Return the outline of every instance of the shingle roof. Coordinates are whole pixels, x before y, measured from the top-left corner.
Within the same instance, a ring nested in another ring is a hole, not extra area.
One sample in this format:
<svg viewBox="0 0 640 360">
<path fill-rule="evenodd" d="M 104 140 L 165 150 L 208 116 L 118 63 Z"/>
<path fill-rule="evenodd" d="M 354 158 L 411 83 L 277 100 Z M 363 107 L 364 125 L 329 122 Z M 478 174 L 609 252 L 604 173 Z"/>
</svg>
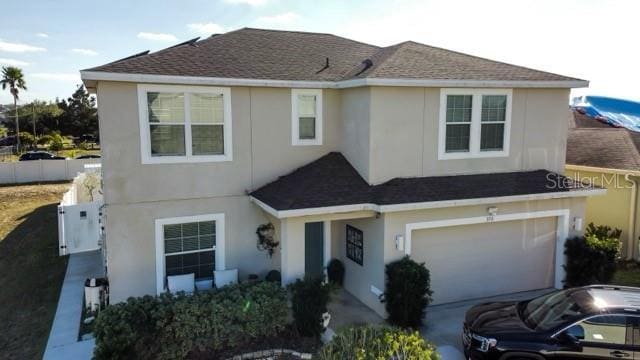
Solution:
<svg viewBox="0 0 640 360">
<path fill-rule="evenodd" d="M 100 72 L 249 79 L 324 81 L 336 81 L 360 78 L 422 79 L 437 80 L 546 81 L 572 81 L 576 79 L 481 58 L 413 42 L 406 42 L 384 48 L 355 41 L 329 34 L 243 28 L 223 34 L 215 35 L 200 41 L 188 42 L 153 53 L 138 55 L 86 70 Z M 370 60 L 372 65 L 367 67 L 364 60 Z M 328 57 L 329 67 L 324 68 Z"/>
<path fill-rule="evenodd" d="M 567 144 L 566 164 L 574 165 L 623 170 L 640 171 L 640 134 L 628 130 L 623 128 L 616 128 L 609 127 L 605 128 L 581 128 L 569 129 Z"/>
<path fill-rule="evenodd" d="M 379 185 L 371 186 L 362 178 L 341 153 L 333 152 L 286 175 L 273 182 L 253 191 L 250 195 L 278 211 L 346 205 L 367 204 L 385 205 L 496 197 L 573 191 L 578 189 L 593 188 L 586 185 L 578 183 L 563 176 L 544 170 L 521 172 L 409 178 L 397 178 Z"/>
</svg>

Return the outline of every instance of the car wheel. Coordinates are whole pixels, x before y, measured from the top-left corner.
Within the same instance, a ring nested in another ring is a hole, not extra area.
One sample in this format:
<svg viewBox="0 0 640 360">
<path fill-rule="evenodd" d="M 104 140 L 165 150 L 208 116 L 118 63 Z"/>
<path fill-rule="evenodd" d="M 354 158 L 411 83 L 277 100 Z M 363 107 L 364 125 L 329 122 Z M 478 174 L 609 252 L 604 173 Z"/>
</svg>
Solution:
<svg viewBox="0 0 640 360">
<path fill-rule="evenodd" d="M 546 359 L 542 356 L 537 354 L 522 352 L 511 352 L 503 355 L 498 359 L 501 360 L 519 360 L 523 359 L 530 360 L 544 360 Z"/>
</svg>

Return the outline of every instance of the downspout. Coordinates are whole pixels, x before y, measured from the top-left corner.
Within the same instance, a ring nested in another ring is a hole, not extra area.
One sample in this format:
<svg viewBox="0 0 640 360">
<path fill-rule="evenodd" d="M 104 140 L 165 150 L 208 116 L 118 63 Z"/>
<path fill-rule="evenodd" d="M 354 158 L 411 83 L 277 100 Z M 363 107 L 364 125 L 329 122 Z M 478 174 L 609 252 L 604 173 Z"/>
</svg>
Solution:
<svg viewBox="0 0 640 360">
<path fill-rule="evenodd" d="M 632 182 L 629 213 L 629 238 L 627 246 L 627 260 L 630 260 L 634 258 L 634 245 L 636 241 L 635 232 L 636 220 L 637 198 L 637 181 L 632 178 L 630 174 L 625 174 L 625 180 Z M 640 247 L 638 250 L 640 254 Z"/>
</svg>

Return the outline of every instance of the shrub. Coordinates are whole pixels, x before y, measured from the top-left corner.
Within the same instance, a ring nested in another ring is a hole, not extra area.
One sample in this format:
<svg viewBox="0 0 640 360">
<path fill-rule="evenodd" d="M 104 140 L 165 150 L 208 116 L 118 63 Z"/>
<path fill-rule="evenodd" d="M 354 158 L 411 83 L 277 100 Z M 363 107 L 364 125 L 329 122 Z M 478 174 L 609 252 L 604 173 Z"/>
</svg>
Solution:
<svg viewBox="0 0 640 360">
<path fill-rule="evenodd" d="M 340 260 L 336 259 L 331 259 L 327 267 L 327 273 L 329 282 L 336 285 L 341 286 L 343 285 L 344 276 L 345 272 L 345 268 L 343 264 Z"/>
<path fill-rule="evenodd" d="M 403 327 L 416 327 L 421 325 L 426 312 L 426 308 L 431 300 L 432 291 L 430 289 L 430 273 L 423 263 L 418 263 L 406 256 L 402 259 L 386 265 L 386 271 L 385 308 L 389 315 L 388 320 L 392 325 Z"/>
<path fill-rule="evenodd" d="M 33 147 L 35 143 L 35 139 L 33 135 L 27 132 L 21 132 L 20 131 L 19 136 L 21 142 L 21 146 L 26 147 Z"/>
<path fill-rule="evenodd" d="M 276 284 L 265 282 L 233 285 L 217 290 L 189 295 L 180 294 L 176 295 L 166 294 L 156 297 L 129 298 L 126 302 L 109 306 L 99 314 L 95 326 L 96 345 L 94 355 L 96 359 L 136 358 L 145 359 L 168 359 L 185 358 L 193 350 L 207 350 L 217 351 L 227 348 L 240 347 L 253 341 L 277 334 L 285 328 L 287 321 L 287 304 L 286 291 Z"/>
<path fill-rule="evenodd" d="M 50 143 L 53 139 L 54 138 L 50 135 L 42 135 L 44 136 L 40 136 L 37 140 L 37 144 L 40 145 L 46 145 Z"/>
<path fill-rule="evenodd" d="M 270 270 L 272 271 L 269 271 L 265 278 L 266 281 L 280 284 L 281 282 L 281 274 L 279 271 L 275 270 Z"/>
<path fill-rule="evenodd" d="M 423 339 L 417 331 L 411 332 L 396 328 L 382 327 L 362 326 L 358 327 L 349 327 L 341 329 L 331 341 L 321 348 L 316 357 L 320 360 L 330 360 L 353 359 L 363 360 L 394 359 L 411 359 L 434 360 L 441 359 L 434 346 Z"/>
<path fill-rule="evenodd" d="M 292 309 L 295 327 L 300 334 L 304 336 L 318 336 L 323 332 L 322 319 L 322 315 L 327 311 L 327 307 L 330 297 L 330 287 L 322 283 L 322 279 L 309 279 L 301 280 L 299 279 L 294 283 L 288 286 L 292 294 Z"/>
<path fill-rule="evenodd" d="M 607 283 L 611 281 L 616 270 L 616 264 L 620 257 L 621 247 L 621 242 L 619 239 L 622 231 L 618 229 L 612 229 L 607 226 L 596 226 L 591 222 L 587 228 L 583 237 L 576 237 L 567 240 L 565 244 L 565 253 L 567 260 L 565 267 L 566 275 L 564 282 L 566 287 L 588 285 L 598 283 Z"/>
<path fill-rule="evenodd" d="M 49 150 L 52 151 L 59 151 L 63 149 L 64 147 L 63 139 L 61 135 L 57 134 L 53 134 L 51 137 L 51 141 L 49 143 Z"/>
</svg>

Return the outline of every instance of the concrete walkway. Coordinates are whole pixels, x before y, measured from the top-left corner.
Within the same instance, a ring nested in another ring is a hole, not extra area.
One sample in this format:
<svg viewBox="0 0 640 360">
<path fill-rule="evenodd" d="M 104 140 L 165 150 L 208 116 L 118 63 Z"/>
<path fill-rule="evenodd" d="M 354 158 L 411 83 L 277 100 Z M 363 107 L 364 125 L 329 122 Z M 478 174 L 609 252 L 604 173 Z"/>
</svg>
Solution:
<svg viewBox="0 0 640 360">
<path fill-rule="evenodd" d="M 84 293 L 84 283 L 87 278 L 104 276 L 100 250 L 84 253 L 74 254 L 70 256 L 55 316 L 44 355 L 43 360 L 75 360 L 92 359 L 94 340 L 78 341 Z"/>
<path fill-rule="evenodd" d="M 435 344 L 442 356 L 442 360 L 464 360 L 461 338 L 463 322 L 467 310 L 476 304 L 495 301 L 526 300 L 545 294 L 554 289 L 544 289 L 540 290 L 530 291 L 472 300 L 433 306 L 428 307 L 426 316 L 425 325 L 421 330 L 421 334 L 427 339 Z"/>
</svg>

